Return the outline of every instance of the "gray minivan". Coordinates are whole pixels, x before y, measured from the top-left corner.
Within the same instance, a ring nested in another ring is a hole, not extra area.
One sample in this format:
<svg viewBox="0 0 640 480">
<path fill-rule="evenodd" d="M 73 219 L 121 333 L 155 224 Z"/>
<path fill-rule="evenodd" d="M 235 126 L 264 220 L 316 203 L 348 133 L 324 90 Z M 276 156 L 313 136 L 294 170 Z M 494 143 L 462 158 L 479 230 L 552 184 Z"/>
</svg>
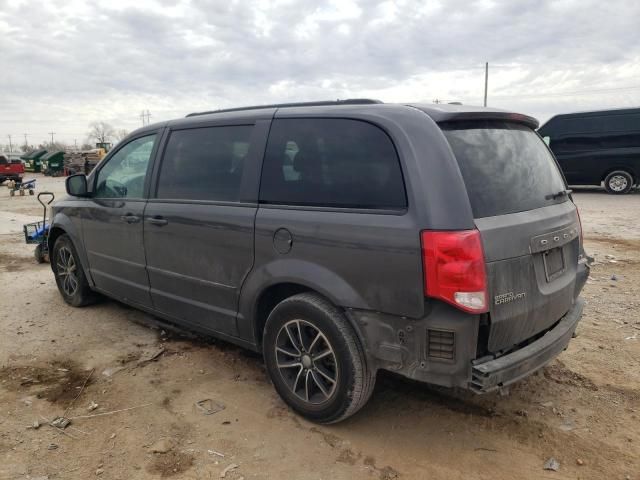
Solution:
<svg viewBox="0 0 640 480">
<path fill-rule="evenodd" d="M 370 397 L 380 368 L 432 384 L 484 392 L 504 387 L 539 369 L 565 349 L 581 316 L 584 302 L 578 297 L 588 275 L 578 213 L 562 175 L 544 141 L 534 132 L 538 121 L 528 116 L 491 109 L 452 105 L 386 104 L 371 100 L 274 105 L 191 114 L 184 118 L 141 128 L 120 143 L 89 176 L 67 177 L 67 197 L 55 203 L 49 241 L 52 268 L 63 300 L 74 306 L 85 306 L 101 293 L 187 328 L 213 335 L 262 353 L 277 392 L 298 413 L 316 422 L 337 422 L 357 412 Z"/>
</svg>

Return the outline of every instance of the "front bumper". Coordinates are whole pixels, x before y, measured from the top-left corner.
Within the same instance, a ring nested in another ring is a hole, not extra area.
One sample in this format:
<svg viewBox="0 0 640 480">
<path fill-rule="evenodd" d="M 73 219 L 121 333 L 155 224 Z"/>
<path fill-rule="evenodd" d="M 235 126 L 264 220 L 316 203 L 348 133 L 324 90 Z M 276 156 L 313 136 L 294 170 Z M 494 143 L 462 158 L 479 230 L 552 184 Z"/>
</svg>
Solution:
<svg viewBox="0 0 640 480">
<path fill-rule="evenodd" d="M 558 322 L 556 326 L 539 339 L 524 347 L 502 357 L 484 362 L 472 364 L 472 377 L 469 385 L 470 389 L 479 393 L 489 392 L 517 381 L 527 376 L 547 364 L 566 348 L 582 315 L 585 300 L 578 298 L 572 309 Z"/>
</svg>

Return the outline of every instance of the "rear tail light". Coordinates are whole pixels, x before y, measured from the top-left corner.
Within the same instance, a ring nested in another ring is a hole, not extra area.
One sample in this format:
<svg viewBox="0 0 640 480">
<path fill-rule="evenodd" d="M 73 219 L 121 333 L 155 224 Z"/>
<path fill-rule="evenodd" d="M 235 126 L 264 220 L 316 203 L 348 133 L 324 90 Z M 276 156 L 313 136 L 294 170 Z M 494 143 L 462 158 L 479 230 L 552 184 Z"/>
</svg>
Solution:
<svg viewBox="0 0 640 480">
<path fill-rule="evenodd" d="M 466 230 L 462 231 L 425 231 L 421 232 L 423 264 L 425 280 L 425 296 L 443 300 L 467 312 L 480 313 L 488 311 L 486 269 L 480 234 L 478 230 Z"/>
</svg>

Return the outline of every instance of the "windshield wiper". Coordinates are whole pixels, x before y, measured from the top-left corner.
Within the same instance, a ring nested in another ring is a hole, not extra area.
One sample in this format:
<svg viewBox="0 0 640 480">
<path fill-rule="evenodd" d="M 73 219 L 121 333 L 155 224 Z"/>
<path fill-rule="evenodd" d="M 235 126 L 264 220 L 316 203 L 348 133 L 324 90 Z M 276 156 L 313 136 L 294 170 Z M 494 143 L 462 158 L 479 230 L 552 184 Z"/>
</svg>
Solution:
<svg viewBox="0 0 640 480">
<path fill-rule="evenodd" d="M 572 193 L 572 189 L 565 189 L 558 192 L 544 196 L 546 200 L 554 200 L 561 197 L 566 196 L 567 196 Z"/>
</svg>

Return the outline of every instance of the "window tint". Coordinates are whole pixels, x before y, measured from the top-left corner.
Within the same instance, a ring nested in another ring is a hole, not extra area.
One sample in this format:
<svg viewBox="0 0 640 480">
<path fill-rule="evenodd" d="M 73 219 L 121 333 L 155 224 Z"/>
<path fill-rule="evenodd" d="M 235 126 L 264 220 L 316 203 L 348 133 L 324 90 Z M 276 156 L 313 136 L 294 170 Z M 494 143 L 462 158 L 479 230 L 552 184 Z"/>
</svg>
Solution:
<svg viewBox="0 0 640 480">
<path fill-rule="evenodd" d="M 529 128 L 518 124 L 493 121 L 472 121 L 442 124 L 441 127 L 457 159 L 467 190 L 475 218 L 487 217 L 530 210 L 569 200 L 565 195 L 552 200 L 551 195 L 565 189 L 564 181 L 555 162 L 541 138 Z"/>
<path fill-rule="evenodd" d="M 144 183 L 149 162 L 155 141 L 156 134 L 136 139 L 130 142 L 117 151 L 100 170 L 97 175 L 95 193 L 96 198 L 143 198 Z"/>
<path fill-rule="evenodd" d="M 238 201 L 244 160 L 249 149 L 252 126 L 225 126 L 223 127 L 211 127 L 182 130 L 172 132 L 167 145 L 161 167 L 157 193 L 157 198 L 223 201 Z"/>
<path fill-rule="evenodd" d="M 386 208 L 397 209 L 406 207 L 406 196 L 398 157 L 390 138 L 379 128 L 366 122 L 346 119 L 280 119 L 273 122 L 264 161 L 260 192 L 260 201 L 267 203 L 318 206 L 364 208 Z"/>
</svg>

